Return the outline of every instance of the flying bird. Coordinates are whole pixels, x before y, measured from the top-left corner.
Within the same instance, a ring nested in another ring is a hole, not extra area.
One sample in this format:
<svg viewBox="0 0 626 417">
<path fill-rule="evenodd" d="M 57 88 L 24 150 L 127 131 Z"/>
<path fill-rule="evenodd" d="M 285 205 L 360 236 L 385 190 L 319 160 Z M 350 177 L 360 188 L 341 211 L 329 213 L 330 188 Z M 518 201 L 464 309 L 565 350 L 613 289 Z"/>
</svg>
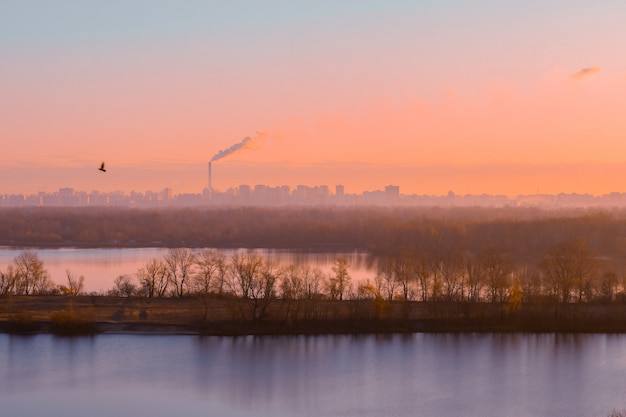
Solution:
<svg viewBox="0 0 626 417">
<path fill-rule="evenodd" d="M 99 170 L 103 172 L 106 172 L 105 165 L 103 161 L 99 169 Z"/>
</svg>

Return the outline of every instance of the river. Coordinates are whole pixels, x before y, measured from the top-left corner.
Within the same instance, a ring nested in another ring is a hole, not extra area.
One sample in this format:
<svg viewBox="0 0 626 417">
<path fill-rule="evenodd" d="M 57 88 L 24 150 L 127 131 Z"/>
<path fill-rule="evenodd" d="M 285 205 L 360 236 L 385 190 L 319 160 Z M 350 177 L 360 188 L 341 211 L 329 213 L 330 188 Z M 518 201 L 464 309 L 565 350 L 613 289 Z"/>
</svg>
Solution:
<svg viewBox="0 0 626 417">
<path fill-rule="evenodd" d="M 27 249 L 34 251 L 42 261 L 52 280 L 57 284 L 65 284 L 67 271 L 78 277 L 82 275 L 85 279 L 84 291 L 88 293 L 94 292 L 103 293 L 112 288 L 114 280 L 120 275 L 125 274 L 132 276 L 152 258 L 162 259 L 167 253 L 168 249 L 160 248 L 108 248 L 104 249 L 82 248 L 60 248 L 54 249 L 16 248 L 0 247 L 0 270 L 5 270 L 21 252 Z M 356 252 L 307 252 L 288 250 L 262 249 L 255 249 L 260 255 L 281 265 L 305 263 L 326 273 L 330 273 L 333 263 L 337 257 L 345 257 L 348 261 L 350 266 L 349 271 L 355 282 L 366 279 L 373 280 L 376 272 L 369 262 L 367 254 Z M 228 259 L 232 254 L 245 249 L 215 249 Z"/>
<path fill-rule="evenodd" d="M 0 334 L 0 413 L 13 417 L 45 415 L 49 417 L 98 416 L 273 416 L 347 416 L 528 417 L 532 416 L 605 417 L 613 410 L 626 408 L 626 335 L 419 334 L 386 336 L 219 337 L 132 335 L 100 335 L 92 337 L 62 338 L 50 335 L 20 336 Z"/>
</svg>

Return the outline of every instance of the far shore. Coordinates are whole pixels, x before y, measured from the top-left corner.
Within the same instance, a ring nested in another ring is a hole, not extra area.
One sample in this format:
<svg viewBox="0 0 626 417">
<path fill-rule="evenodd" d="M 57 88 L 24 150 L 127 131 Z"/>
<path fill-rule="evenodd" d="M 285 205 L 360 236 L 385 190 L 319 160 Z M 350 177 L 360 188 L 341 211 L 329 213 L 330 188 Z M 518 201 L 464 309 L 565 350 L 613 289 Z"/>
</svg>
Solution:
<svg viewBox="0 0 626 417">
<path fill-rule="evenodd" d="M 188 335 L 208 335 L 229 336 L 254 335 L 382 334 L 428 332 L 487 332 L 556 333 L 626 333 L 626 305 L 574 304 L 542 304 L 524 305 L 516 311 L 509 311 L 506 305 L 487 303 L 429 303 L 392 301 L 381 306 L 380 300 L 273 300 L 263 315 L 253 319 L 248 315 L 250 306 L 248 300 L 229 298 L 201 298 L 197 297 L 159 298 L 91 296 L 5 296 L 0 298 L 0 332 L 15 334 L 31 334 L 46 333 L 64 335 L 121 334 Z"/>
</svg>

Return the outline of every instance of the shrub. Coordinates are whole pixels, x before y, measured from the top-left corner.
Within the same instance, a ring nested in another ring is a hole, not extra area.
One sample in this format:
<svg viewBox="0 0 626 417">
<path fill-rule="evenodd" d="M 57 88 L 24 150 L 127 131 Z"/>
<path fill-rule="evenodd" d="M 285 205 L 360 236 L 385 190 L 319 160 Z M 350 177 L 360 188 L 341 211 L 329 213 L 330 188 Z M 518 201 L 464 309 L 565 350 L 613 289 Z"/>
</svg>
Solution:
<svg viewBox="0 0 626 417">
<path fill-rule="evenodd" d="M 35 321 L 31 312 L 17 312 L 10 317 L 5 326 L 5 330 L 9 333 L 30 333 L 35 332 L 39 330 L 39 326 Z"/>
<path fill-rule="evenodd" d="M 97 332 L 97 328 L 95 324 L 73 313 L 65 311 L 53 312 L 50 317 L 51 331 L 56 334 L 65 335 L 78 335 L 93 334 Z"/>
</svg>

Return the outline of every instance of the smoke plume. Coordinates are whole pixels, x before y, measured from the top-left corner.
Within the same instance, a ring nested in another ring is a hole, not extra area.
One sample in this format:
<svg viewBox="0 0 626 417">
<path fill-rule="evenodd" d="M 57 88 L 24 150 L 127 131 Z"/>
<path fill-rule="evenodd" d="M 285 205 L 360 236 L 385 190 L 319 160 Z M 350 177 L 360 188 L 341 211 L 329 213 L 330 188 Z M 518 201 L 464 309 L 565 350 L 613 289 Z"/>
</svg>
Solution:
<svg viewBox="0 0 626 417">
<path fill-rule="evenodd" d="M 245 148 L 249 147 L 252 140 L 252 137 L 245 137 L 241 142 L 237 143 L 226 149 L 221 150 L 212 157 L 210 161 L 216 161 L 222 159 L 227 156 Z"/>
</svg>

